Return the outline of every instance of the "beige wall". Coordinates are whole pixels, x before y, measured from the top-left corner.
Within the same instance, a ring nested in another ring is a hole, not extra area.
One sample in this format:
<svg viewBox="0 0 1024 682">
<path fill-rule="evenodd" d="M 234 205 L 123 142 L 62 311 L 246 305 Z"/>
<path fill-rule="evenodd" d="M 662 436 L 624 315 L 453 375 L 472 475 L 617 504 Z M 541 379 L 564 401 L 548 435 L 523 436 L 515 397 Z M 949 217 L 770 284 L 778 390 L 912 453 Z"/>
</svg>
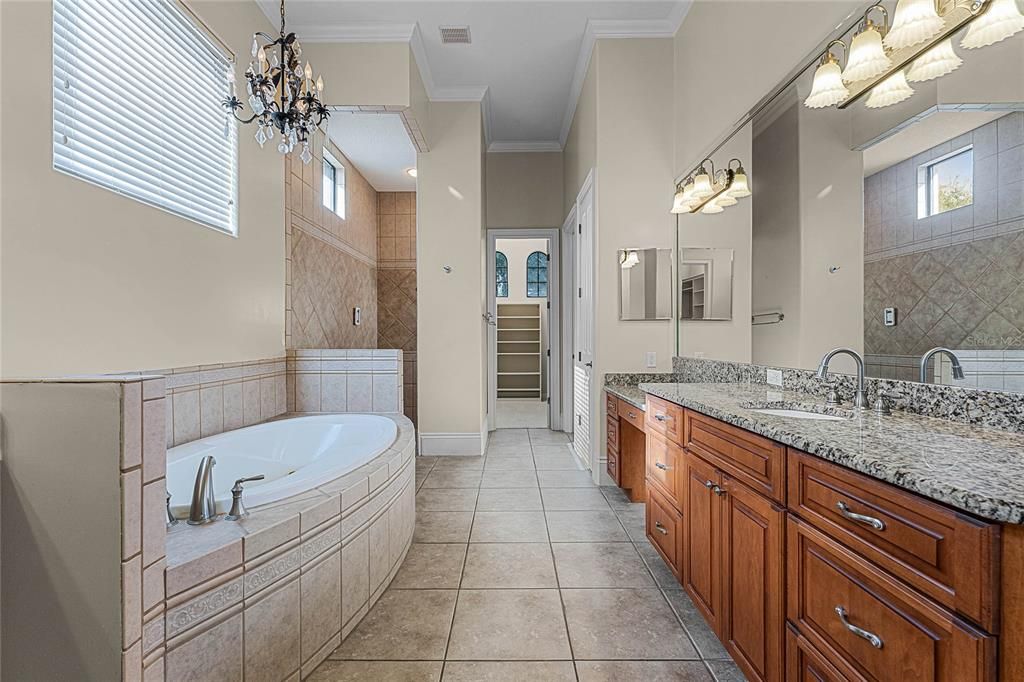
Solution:
<svg viewBox="0 0 1024 682">
<path fill-rule="evenodd" d="M 2 3 L 2 120 L 4 196 L 0 217 L 3 227 L 2 257 L 3 375 L 53 375 L 258 359 L 282 353 L 284 334 L 284 262 L 282 160 L 272 145 L 262 151 L 253 139 L 251 127 L 239 128 L 239 230 L 237 239 L 53 170 L 51 150 L 51 6 L 46 2 Z M 254 30 L 270 30 L 270 24 L 254 2 L 206 2 L 197 7 L 206 22 L 242 56 L 236 73 L 240 81 Z"/>
<path fill-rule="evenodd" d="M 323 205 L 322 185 L 324 137 L 318 133 L 313 143 L 314 159 L 307 166 L 296 155 L 285 160 L 286 198 L 286 238 L 289 258 L 286 276 L 286 347 L 293 348 L 372 348 L 377 347 L 377 193 L 357 169 L 331 141 L 326 141 L 328 151 L 345 169 L 346 202 L 344 219 Z M 354 325 L 354 307 L 361 308 L 361 325 Z"/>
<path fill-rule="evenodd" d="M 563 219 L 569 215 L 587 175 L 597 164 L 597 72 L 601 48 L 604 41 L 598 41 L 594 49 L 577 104 L 573 120 L 563 150 Z"/>
<path fill-rule="evenodd" d="M 414 64 L 408 43 L 320 43 L 302 42 L 303 59 L 308 59 L 317 71 L 324 74 L 325 86 L 323 97 L 324 102 L 330 105 L 378 105 L 409 106 Z M 247 46 L 244 54 L 248 54 Z"/>
<path fill-rule="evenodd" d="M 430 109 L 430 151 L 418 155 L 417 220 L 417 243 L 418 409 L 419 429 L 425 440 L 432 434 L 463 434 L 463 440 L 478 438 L 485 412 L 484 391 L 484 345 L 482 341 L 482 288 L 485 277 L 482 252 L 483 184 L 480 104 L 476 103 L 433 102 Z M 444 265 L 451 268 L 450 274 L 443 271 Z"/>
<path fill-rule="evenodd" d="M 535 228 L 559 227 L 564 221 L 562 183 L 562 152 L 510 153 L 486 153 L 486 217 L 487 227 L 494 228 L 512 227 Z"/>
</svg>

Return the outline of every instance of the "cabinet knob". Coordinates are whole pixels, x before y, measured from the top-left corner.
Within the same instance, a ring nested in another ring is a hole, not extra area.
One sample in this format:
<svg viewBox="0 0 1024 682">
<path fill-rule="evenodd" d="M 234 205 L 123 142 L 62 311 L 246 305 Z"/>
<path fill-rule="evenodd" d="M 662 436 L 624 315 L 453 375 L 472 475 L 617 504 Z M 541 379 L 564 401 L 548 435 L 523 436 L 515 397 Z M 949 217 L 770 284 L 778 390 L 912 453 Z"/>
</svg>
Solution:
<svg viewBox="0 0 1024 682">
<path fill-rule="evenodd" d="M 714 494 L 718 496 L 724 496 L 727 491 L 715 484 L 711 489 Z"/>
<path fill-rule="evenodd" d="M 663 414 L 658 414 L 654 415 L 654 417 L 657 421 L 664 422 L 668 421 L 668 416 Z"/>
</svg>

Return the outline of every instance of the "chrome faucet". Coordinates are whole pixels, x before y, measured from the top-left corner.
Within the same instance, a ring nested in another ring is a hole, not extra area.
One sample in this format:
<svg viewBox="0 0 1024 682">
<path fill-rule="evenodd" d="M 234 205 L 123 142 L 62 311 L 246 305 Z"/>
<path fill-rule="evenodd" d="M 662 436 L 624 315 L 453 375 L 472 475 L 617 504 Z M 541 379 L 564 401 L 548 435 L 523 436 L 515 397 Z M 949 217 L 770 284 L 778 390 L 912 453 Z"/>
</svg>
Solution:
<svg viewBox="0 0 1024 682">
<path fill-rule="evenodd" d="M 189 525 L 201 525 L 216 520 L 216 505 L 213 480 L 213 468 L 216 462 L 213 456 L 207 455 L 201 460 L 196 477 L 188 522 Z"/>
<path fill-rule="evenodd" d="M 952 350 L 944 347 L 935 347 L 926 352 L 922 357 L 920 363 L 920 371 L 919 378 L 921 383 L 928 383 L 927 371 L 929 362 L 934 355 L 941 353 L 949 357 L 952 365 L 952 375 L 954 379 L 964 379 L 964 374 L 962 366 L 958 358 Z"/>
<path fill-rule="evenodd" d="M 868 403 L 865 379 L 865 367 L 863 359 L 857 351 L 849 348 L 837 348 L 828 352 L 822 359 L 817 370 L 817 377 L 823 380 L 827 377 L 829 363 L 834 356 L 838 354 L 845 354 L 850 356 L 855 360 L 857 367 L 857 388 L 854 398 L 854 405 L 858 408 L 866 408 Z"/>
</svg>

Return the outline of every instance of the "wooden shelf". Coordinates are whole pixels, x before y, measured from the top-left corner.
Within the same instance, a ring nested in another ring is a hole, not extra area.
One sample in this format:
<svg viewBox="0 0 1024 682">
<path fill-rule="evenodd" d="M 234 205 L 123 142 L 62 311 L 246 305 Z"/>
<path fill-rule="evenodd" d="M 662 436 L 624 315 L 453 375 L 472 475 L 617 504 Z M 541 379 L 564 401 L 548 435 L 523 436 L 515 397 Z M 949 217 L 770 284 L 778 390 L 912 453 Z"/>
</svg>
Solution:
<svg viewBox="0 0 1024 682">
<path fill-rule="evenodd" d="M 542 361 L 541 312 L 540 305 L 535 303 L 504 304 L 499 303 L 497 307 L 497 397 L 542 398 Z"/>
</svg>

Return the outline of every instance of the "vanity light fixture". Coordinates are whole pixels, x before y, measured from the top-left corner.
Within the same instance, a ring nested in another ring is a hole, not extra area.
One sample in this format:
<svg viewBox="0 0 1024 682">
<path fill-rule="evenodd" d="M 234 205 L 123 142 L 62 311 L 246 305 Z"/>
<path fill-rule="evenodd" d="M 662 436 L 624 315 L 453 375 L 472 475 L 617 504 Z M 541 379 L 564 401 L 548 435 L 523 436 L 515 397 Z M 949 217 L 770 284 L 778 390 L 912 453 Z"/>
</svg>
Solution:
<svg viewBox="0 0 1024 682">
<path fill-rule="evenodd" d="M 906 100 L 915 93 L 909 83 L 930 81 L 955 71 L 964 62 L 953 49 L 952 38 L 957 32 L 967 29 L 960 43 L 965 49 L 976 49 L 1004 40 L 1024 30 L 1024 17 L 1015 0 L 898 0 L 892 26 L 888 23 L 888 13 L 880 3 L 866 9 L 848 48 L 842 40 L 831 41 L 822 54 L 812 80 L 811 91 L 803 103 L 813 109 L 834 106 L 842 110 L 867 95 L 866 106 L 874 109 L 893 105 Z M 843 45 L 847 54 L 846 65 L 843 69 L 833 49 L 838 43 Z M 875 24 L 876 13 L 881 13 L 881 24 Z"/>
<path fill-rule="evenodd" d="M 733 171 L 733 178 L 731 186 L 726 194 L 735 198 L 743 198 L 751 195 L 747 174 L 741 163 L 738 159 L 733 159 L 729 162 L 730 168 L 733 160 L 737 163 L 737 168 Z"/>
<path fill-rule="evenodd" d="M 621 254 L 620 264 L 621 270 L 629 269 L 639 264 L 638 252 L 635 250 L 626 250 Z"/>
<path fill-rule="evenodd" d="M 417 169 L 414 167 L 412 167 L 405 170 L 406 174 L 412 178 L 417 178 Z"/>
<path fill-rule="evenodd" d="M 961 47 L 968 49 L 976 49 L 990 45 L 1010 37 L 1024 29 L 1024 18 L 1016 4 L 1016 0 L 989 0 L 989 7 L 978 19 L 971 23 L 966 34 L 961 42 Z"/>
<path fill-rule="evenodd" d="M 941 31 L 945 23 L 936 10 L 936 0 L 899 0 L 894 11 L 893 23 L 883 40 L 884 47 L 894 51 L 914 46 L 935 38 Z"/>
<path fill-rule="evenodd" d="M 747 173 L 738 159 L 731 159 L 725 169 L 715 170 L 713 161 L 706 157 L 686 178 L 683 182 L 677 183 L 671 214 L 690 213 L 715 214 L 723 212 L 726 207 L 738 204 L 737 198 L 751 196 Z M 698 197 L 695 190 L 706 182 L 706 194 Z M 711 171 L 706 170 L 710 165 Z"/>
<path fill-rule="evenodd" d="M 851 43 L 846 68 L 843 72 L 843 79 L 846 83 L 850 83 L 874 78 L 886 72 L 892 65 L 892 61 L 883 48 L 883 33 L 887 31 L 888 21 L 888 12 L 880 5 L 874 5 L 866 10 L 859 30 L 855 35 Z M 881 29 L 871 20 L 870 15 L 873 10 L 877 10 L 883 14 L 883 22 Z"/>
<path fill-rule="evenodd" d="M 711 182 L 711 177 L 709 175 L 702 162 L 693 181 L 693 185 L 692 196 L 696 199 L 703 199 L 710 196 L 714 193 Z M 712 162 L 712 172 L 714 172 L 714 167 Z"/>
</svg>

